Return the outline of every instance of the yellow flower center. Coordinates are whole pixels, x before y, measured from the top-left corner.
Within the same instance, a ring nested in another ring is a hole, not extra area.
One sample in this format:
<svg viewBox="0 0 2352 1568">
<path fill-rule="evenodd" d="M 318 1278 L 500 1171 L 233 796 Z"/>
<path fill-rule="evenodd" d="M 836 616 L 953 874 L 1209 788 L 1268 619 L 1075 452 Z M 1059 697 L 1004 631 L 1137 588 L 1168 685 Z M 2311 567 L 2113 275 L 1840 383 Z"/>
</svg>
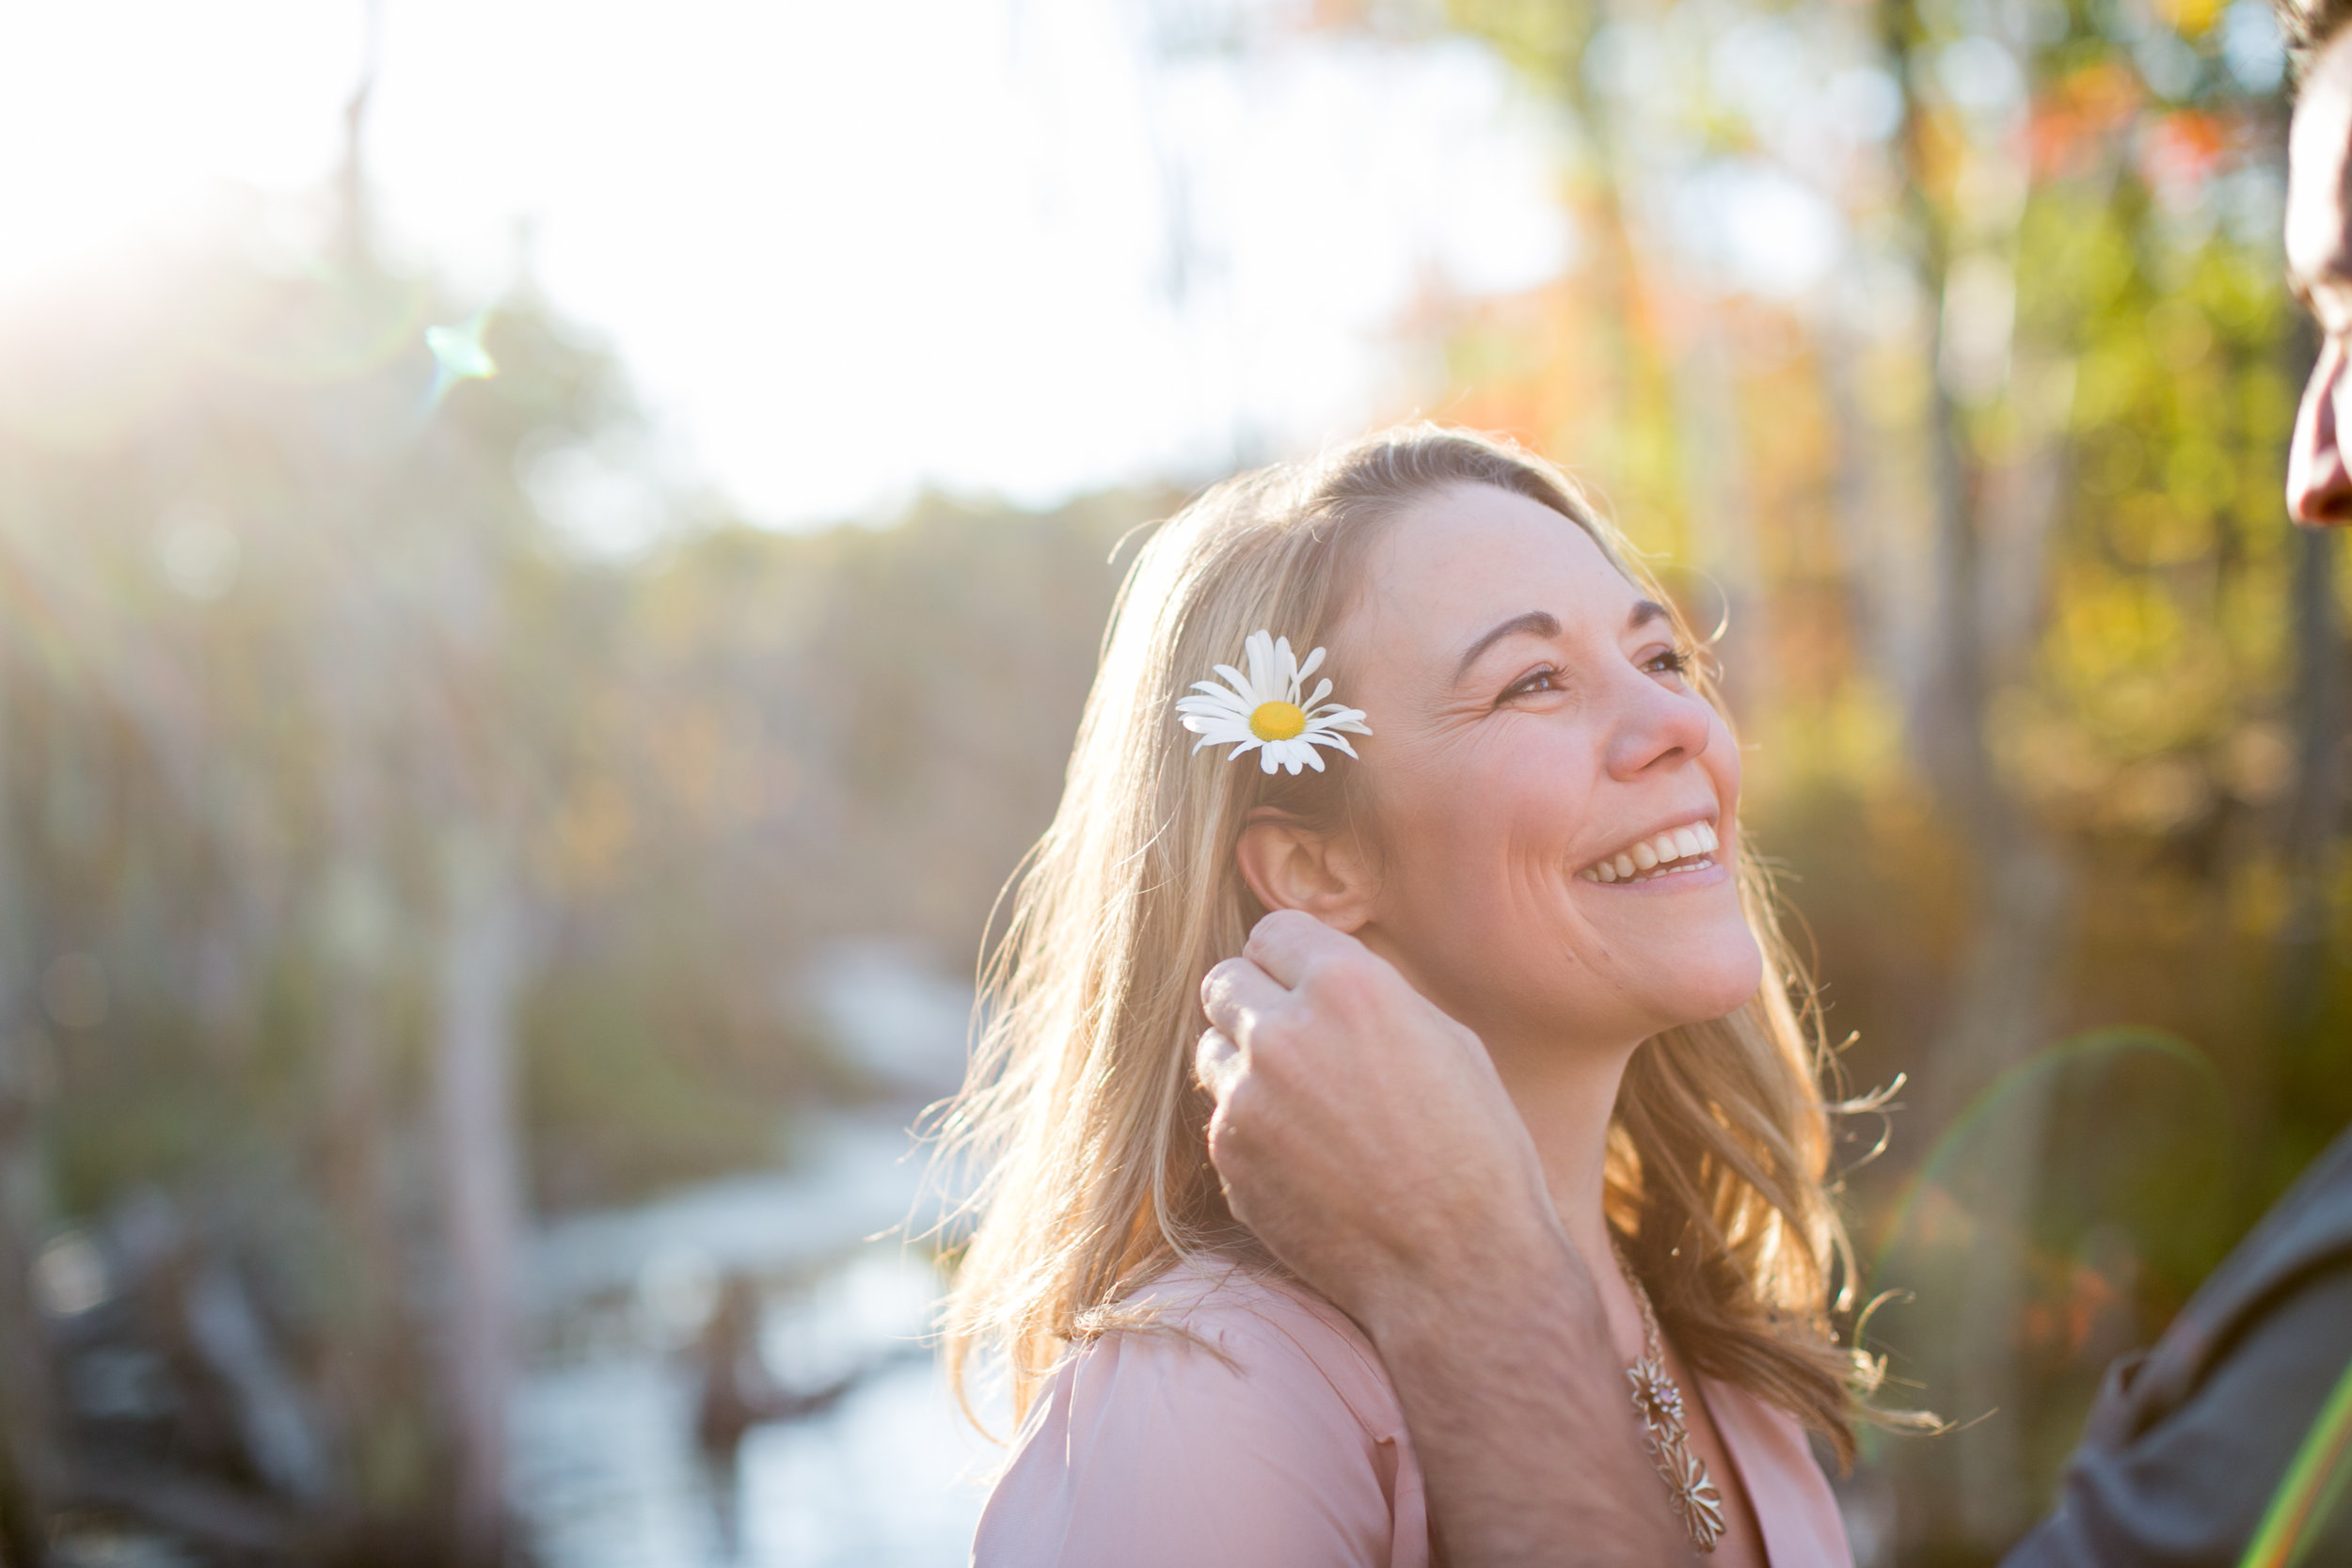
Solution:
<svg viewBox="0 0 2352 1568">
<path fill-rule="evenodd" d="M 1263 704 L 1253 710 L 1248 721 L 1250 731 L 1262 741 L 1276 741 L 1295 738 L 1304 732 L 1307 724 L 1306 714 L 1296 705 L 1287 702 L 1275 701 Z"/>
</svg>

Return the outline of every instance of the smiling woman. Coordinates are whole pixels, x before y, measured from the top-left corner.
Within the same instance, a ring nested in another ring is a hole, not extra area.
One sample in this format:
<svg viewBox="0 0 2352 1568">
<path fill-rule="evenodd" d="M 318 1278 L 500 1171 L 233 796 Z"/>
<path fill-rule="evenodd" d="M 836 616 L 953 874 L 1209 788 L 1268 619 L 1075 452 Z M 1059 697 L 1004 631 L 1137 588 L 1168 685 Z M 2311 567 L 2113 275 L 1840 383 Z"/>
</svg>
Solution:
<svg viewBox="0 0 2352 1568">
<path fill-rule="evenodd" d="M 1803 993 L 1738 832 L 1739 752 L 1685 628 L 1614 534 L 1555 467 L 1495 440 L 1422 425 L 1220 485 L 1166 526 L 1141 554 L 1119 609 L 1055 823 L 1039 847 L 992 968 L 993 1022 L 950 1126 L 990 1164 L 985 1214 L 949 1304 L 950 1360 L 1003 1351 L 1023 1427 L 979 1532 L 979 1563 L 1428 1563 L 1432 1538 L 1410 1434 L 1378 1355 L 1347 1317 L 1285 1273 L 1230 1211 L 1206 1154 L 1211 1101 L 1191 1075 L 1205 980 L 1210 1017 L 1242 1052 L 1320 974 L 1346 976 L 1361 1029 L 1417 1013 L 1476 1037 L 1526 1124 L 1564 1229 L 1591 1267 L 1635 1394 L 1621 1440 L 1646 1449 L 1665 1480 L 1656 1505 L 1726 1563 L 1845 1561 L 1836 1513 L 1801 1428 L 1846 1447 L 1858 1366 L 1829 1331 L 1829 1282 L 1844 1240 L 1821 1184 L 1828 1148 L 1819 1049 L 1790 998 Z M 1314 713 L 1343 698 L 1358 734 L 1302 772 L 1245 758 L 1269 704 Z M 1192 720 L 1231 725 L 1233 749 L 1189 744 Z"/>
</svg>

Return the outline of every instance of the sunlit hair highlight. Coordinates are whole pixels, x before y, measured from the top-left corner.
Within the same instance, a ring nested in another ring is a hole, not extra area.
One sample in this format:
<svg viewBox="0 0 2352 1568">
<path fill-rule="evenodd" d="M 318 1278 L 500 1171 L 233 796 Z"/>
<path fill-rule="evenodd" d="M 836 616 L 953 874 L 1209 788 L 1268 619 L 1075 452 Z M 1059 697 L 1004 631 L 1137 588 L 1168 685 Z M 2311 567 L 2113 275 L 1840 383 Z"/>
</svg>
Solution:
<svg viewBox="0 0 2352 1568">
<path fill-rule="evenodd" d="M 2273 0 L 2273 9 L 2289 59 L 2293 81 L 2298 87 L 2306 81 L 2323 55 L 2352 21 L 2352 0 Z"/>
<path fill-rule="evenodd" d="M 973 1205 L 980 1222 L 959 1266 L 944 1321 L 947 1367 L 962 1392 L 976 1354 L 1001 1353 L 1018 1421 L 1046 1376 L 1073 1345 L 1123 1322 L 1125 1301 L 1180 1258 L 1208 1255 L 1276 1270 L 1227 1209 L 1204 1144 L 1211 1101 L 1190 1072 L 1205 972 L 1240 950 L 1262 909 L 1237 871 L 1234 850 L 1248 813 L 1266 803 L 1329 819 L 1350 813 L 1355 763 L 1296 780 L 1193 751 L 1174 701 L 1261 626 L 1287 635 L 1301 651 L 1328 641 L 1379 528 L 1413 504 L 1454 487 L 1488 484 L 1534 499 L 1582 530 L 1647 597 L 1670 603 L 1617 531 L 1552 465 L 1502 440 L 1424 424 L 1376 435 L 1309 463 L 1259 470 L 1215 486 L 1158 531 L 1141 551 L 1119 597 L 1056 817 L 1016 883 L 1009 918 L 983 970 L 983 1027 L 965 1087 L 941 1123 L 949 1153 L 985 1174 Z M 1745 861 L 1733 867 L 1769 975 L 1757 997 L 1728 1018 L 1666 1031 L 1637 1052 L 1624 1081 L 1610 1137 L 1605 1206 L 1673 1340 L 1695 1370 L 1750 1389 L 1850 1449 L 1849 1421 L 1868 1366 L 1837 1346 L 1829 1317 L 1832 1279 L 1852 1275 L 1846 1238 L 1824 1184 L 1831 1145 L 1821 1077 L 1830 1069 L 1761 872 Z M 1696 671 L 1696 688 L 1721 711 L 1712 680 Z"/>
</svg>

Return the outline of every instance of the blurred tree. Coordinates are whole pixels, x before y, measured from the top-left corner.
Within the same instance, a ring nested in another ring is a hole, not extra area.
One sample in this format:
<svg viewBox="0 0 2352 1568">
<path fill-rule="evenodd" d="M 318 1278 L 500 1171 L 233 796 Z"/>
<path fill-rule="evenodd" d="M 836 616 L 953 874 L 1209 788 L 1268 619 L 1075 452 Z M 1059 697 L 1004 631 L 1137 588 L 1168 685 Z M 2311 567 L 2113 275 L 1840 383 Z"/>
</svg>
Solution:
<svg viewBox="0 0 2352 1568">
<path fill-rule="evenodd" d="M 824 1046 L 800 981 L 829 941 L 911 934 L 948 961 L 969 952 L 1000 884 L 1049 816 L 1118 574 L 1114 546 L 1170 496 L 1105 496 L 1043 516 L 927 498 L 899 527 L 781 536 L 733 526 L 689 527 L 644 561 L 601 561 L 546 518 L 550 470 L 628 434 L 634 415 L 609 361 L 571 338 L 527 285 L 463 323 L 425 281 L 389 270 L 346 230 L 321 256 L 272 271 L 227 245 L 167 259 L 156 277 L 101 286 L 75 310 L 11 323 L 0 400 L 0 579 L 17 610 L 0 633 L 0 1003 L 13 1009 L 0 1080 L 0 1246 L 5 1381 L 10 1551 L 39 1562 L 58 1508 L 123 1510 L 186 1537 L 311 1562 L 411 1552 L 485 1561 L 505 1551 L 504 1393 L 516 1354 L 519 1229 L 530 1209 L 616 1201 L 777 1158 L 787 1109 L 868 1091 Z M 179 1415 L 96 1412 L 47 1378 L 161 1346 Z M 105 1297 L 36 1303 L 22 1290 L 43 1252 L 105 1260 Z M 233 1368 L 208 1350 L 199 1321 L 229 1289 L 260 1354 Z M 240 1432 L 304 1432 L 290 1470 Z"/>
</svg>

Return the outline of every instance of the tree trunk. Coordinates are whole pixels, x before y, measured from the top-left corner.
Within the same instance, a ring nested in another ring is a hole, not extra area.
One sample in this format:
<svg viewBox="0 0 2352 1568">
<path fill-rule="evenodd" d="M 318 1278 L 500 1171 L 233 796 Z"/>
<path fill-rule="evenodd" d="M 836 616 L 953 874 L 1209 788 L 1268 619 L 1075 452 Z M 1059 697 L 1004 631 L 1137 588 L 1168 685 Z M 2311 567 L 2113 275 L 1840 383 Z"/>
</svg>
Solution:
<svg viewBox="0 0 2352 1568">
<path fill-rule="evenodd" d="M 1747 720 L 1769 711 L 1773 684 L 1773 642 L 1767 616 L 1769 601 L 1757 556 L 1756 527 L 1738 404 L 1736 372 L 1719 332 L 1708 328 L 1696 334 L 1674 363 L 1673 373 L 1684 455 L 1684 479 L 1697 566 L 1713 577 L 1723 595 L 1722 618 L 1731 655 L 1724 659 L 1724 691 L 1737 715 Z"/>
<path fill-rule="evenodd" d="M 2058 981 L 2072 909 L 2073 873 L 2002 779 L 1987 736 L 1991 695 L 2023 669 L 2040 634 L 2040 561 L 2061 491 L 2062 457 L 2054 436 L 2016 467 L 1991 475 L 1963 463 L 1959 409 L 1940 388 L 1931 403 L 1943 479 L 1938 509 L 1936 626 L 1917 731 L 1920 753 L 1948 816 L 1961 830 L 1979 876 L 1973 935 L 1920 1080 L 1918 1124 L 1929 1137 L 1968 1136 L 1968 1164 L 2004 1178 L 1971 1195 L 1972 1229 L 1959 1299 L 1931 1304 L 1921 1324 L 1934 1343 L 1919 1359 L 1931 1400 L 1951 1419 L 1978 1423 L 1946 1440 L 1944 1453 L 1915 1457 L 1939 1471 L 1940 1483 L 1913 1488 L 1913 1496 L 1936 1499 L 1934 1516 L 1905 1522 L 1912 1543 L 1952 1536 L 1994 1551 L 2014 1539 L 2034 1513 L 2022 1442 L 2026 1402 L 2017 1325 L 2026 1296 L 2026 1259 L 2040 1185 L 2046 1105 L 2039 1089 L 2024 1088 L 1963 1126 L 1962 1113 L 2005 1073 L 2044 1047 L 2057 1021 Z"/>
<path fill-rule="evenodd" d="M 1889 0 L 1881 12 L 1883 42 L 1905 87 L 1904 199 L 1920 277 L 1936 308 L 1927 346 L 1931 372 L 1924 430 L 1931 491 L 1932 628 L 1908 727 L 1919 765 L 1979 871 L 1973 930 L 1945 1018 L 1920 1072 L 1915 1126 L 1928 1141 L 1965 1135 L 1968 1164 L 1999 1178 L 1970 1190 L 1965 1259 L 1937 1277 L 1960 1281 L 1955 1298 L 1923 1303 L 1911 1328 L 1914 1364 L 1929 1402 L 1968 1429 L 1905 1452 L 1924 1513 L 1898 1523 L 1906 1554 L 1959 1546 L 1997 1554 L 2028 1524 L 2037 1501 L 2027 1491 L 2020 1310 L 2026 1300 L 2030 1222 L 2038 1200 L 2047 1105 L 2039 1089 L 2026 1088 L 1964 1124 L 1962 1113 L 2010 1069 L 2042 1048 L 2055 1022 L 2058 973 L 2072 905 L 2073 873 L 2003 779 L 1987 735 L 1993 696 L 2024 673 L 2042 624 L 2042 555 L 2061 504 L 2067 453 L 2061 394 L 2071 390 L 2070 367 L 2020 352 L 2008 319 L 1966 319 L 1975 302 L 1950 288 L 1964 250 L 1982 282 L 1988 268 L 2012 264 L 2021 209 L 1947 220 L 1921 183 L 1919 150 L 1925 133 L 1909 75 L 1923 24 L 1909 0 Z M 1995 469 L 1980 461 L 1967 428 L 1963 400 L 2009 399 L 2025 454 Z M 1987 145 L 1971 154 L 1991 164 L 2016 151 Z"/>
<path fill-rule="evenodd" d="M 514 1357 L 514 1269 L 518 1226 L 518 1157 L 511 1085 L 514 1021 L 523 967 L 519 898 L 502 845 L 475 827 L 453 833 L 444 847 L 442 873 L 447 906 L 439 968 L 439 1043 L 434 1117 L 442 1164 L 448 1279 L 444 1367 L 457 1466 L 452 1514 L 458 1561 L 476 1565 L 500 1561 L 506 1543 L 506 1406 Z"/>
<path fill-rule="evenodd" d="M 1926 608 L 1934 599 L 1930 564 L 1915 499 L 1899 485 L 1880 458 L 1889 433 L 1867 412 L 1861 379 L 1862 345 L 1853 330 L 1833 325 L 1822 336 L 1823 386 L 1835 431 L 1834 517 L 1850 580 L 1850 614 L 1868 652 L 1869 663 L 1902 713 L 1916 713 L 1921 707 L 1930 619 Z"/>
<path fill-rule="evenodd" d="M 5 672 L 0 670 L 0 1557 L 24 1568 L 36 1568 L 46 1560 L 47 1521 L 60 1481 L 47 1327 L 30 1290 L 33 1264 L 48 1215 L 48 1195 L 37 1117 L 49 1069 L 39 1016 L 29 930 L 18 895 L 23 884 L 15 863 Z"/>
<path fill-rule="evenodd" d="M 1938 1344 L 1923 1360 L 1941 1415 L 1975 1425 L 1942 1441 L 1943 1453 L 1920 1456 L 1947 1477 L 1946 1485 L 1916 1494 L 1947 1500 L 1941 1528 L 1985 1548 L 2002 1548 L 2021 1532 L 2039 1504 L 2027 1492 L 2023 1441 L 2027 1393 L 2019 1331 L 2048 1113 L 2047 1091 L 2036 1079 L 2002 1095 L 1985 1115 L 1961 1122 L 1966 1105 L 2043 1045 L 2054 1022 L 2059 947 L 2071 907 L 2071 879 L 2059 860 L 2022 831 L 1995 853 L 1986 875 L 1977 932 L 1947 1021 L 1935 1040 L 1930 1127 L 1941 1136 L 1965 1135 L 1967 1168 L 2005 1179 L 1969 1184 L 1971 1230 L 1963 1269 L 1937 1277 L 1961 1281 L 1960 1295 L 1925 1315 Z"/>
<path fill-rule="evenodd" d="M 356 1286 L 348 1317 L 326 1347 L 323 1384 L 338 1433 L 361 1474 L 371 1466 L 370 1448 L 386 1429 L 385 1413 L 415 1393 L 403 1385 L 416 1340 L 401 1282 L 402 1251 L 388 1168 L 385 1138 L 395 1118 L 386 1082 L 388 975 L 398 914 L 384 865 L 383 808 L 358 720 L 370 706 L 353 698 L 357 676 L 345 668 L 342 689 L 332 690 L 323 711 L 335 735 L 327 783 L 334 850 L 325 887 L 326 1011 L 321 1098 L 324 1136 L 317 1149 L 325 1196 L 334 1215 Z"/>
<path fill-rule="evenodd" d="M 57 1487 L 54 1395 L 46 1344 L 46 1326 L 28 1288 L 40 1227 L 42 1188 L 30 1079 L 40 1069 L 28 1060 L 25 1032 L 0 1045 L 8 1059 L 0 1063 L 0 1560 L 35 1568 L 44 1560 L 45 1526 Z"/>
</svg>

